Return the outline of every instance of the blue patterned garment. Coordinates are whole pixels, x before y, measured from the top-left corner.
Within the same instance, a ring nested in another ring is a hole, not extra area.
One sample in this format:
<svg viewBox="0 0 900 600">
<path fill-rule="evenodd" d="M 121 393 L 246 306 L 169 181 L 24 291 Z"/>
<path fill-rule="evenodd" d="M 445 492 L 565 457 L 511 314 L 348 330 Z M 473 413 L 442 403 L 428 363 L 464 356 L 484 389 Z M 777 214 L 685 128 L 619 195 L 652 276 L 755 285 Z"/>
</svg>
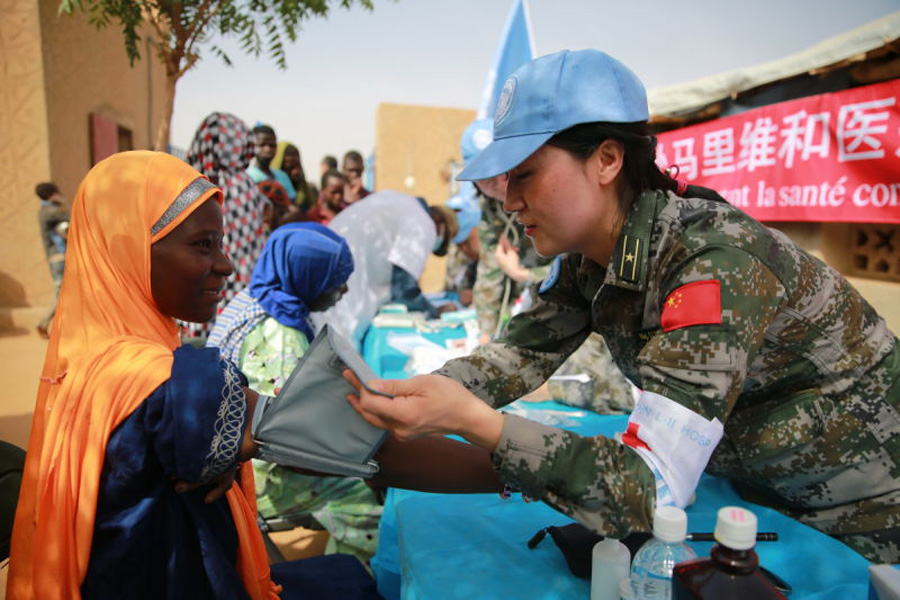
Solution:
<svg viewBox="0 0 900 600">
<path fill-rule="evenodd" d="M 220 359 L 215 349 L 196 349 L 185 345 L 175 351 L 171 378 L 157 389 L 112 434 L 106 448 L 89 567 L 81 589 L 84 600 L 103 598 L 156 599 L 170 598 L 213 599 L 248 599 L 236 567 L 238 540 L 229 505 L 224 497 L 208 505 L 203 500 L 213 483 L 185 493 L 174 492 L 173 480 L 209 481 L 237 465 L 247 409 L 241 386 L 247 383 L 242 373 L 229 362 Z"/>
<path fill-rule="evenodd" d="M 268 315 L 255 298 L 254 299 L 246 289 L 238 293 L 218 316 L 215 325 L 206 342 L 206 346 L 218 348 L 221 356 L 235 363 L 240 365 L 241 349 L 245 339 Z"/>
</svg>

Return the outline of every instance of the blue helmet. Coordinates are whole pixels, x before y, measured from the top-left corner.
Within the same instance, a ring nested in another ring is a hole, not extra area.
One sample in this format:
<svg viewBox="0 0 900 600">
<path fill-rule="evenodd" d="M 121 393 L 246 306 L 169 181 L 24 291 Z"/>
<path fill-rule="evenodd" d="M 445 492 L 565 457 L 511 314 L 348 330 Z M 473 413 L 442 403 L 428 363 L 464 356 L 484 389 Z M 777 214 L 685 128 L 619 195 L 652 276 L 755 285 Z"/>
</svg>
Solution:
<svg viewBox="0 0 900 600">
<path fill-rule="evenodd" d="M 467 164 L 478 155 L 493 141 L 493 120 L 489 119 L 481 119 L 473 122 L 467 127 L 462 136 L 460 144 L 463 161 Z"/>
<path fill-rule="evenodd" d="M 477 199 L 461 195 L 457 195 L 447 201 L 445 205 L 456 213 L 459 226 L 458 234 L 452 239 L 452 242 L 458 244 L 464 241 L 469 235 L 472 229 L 477 226 L 481 218 L 482 213 Z"/>
</svg>

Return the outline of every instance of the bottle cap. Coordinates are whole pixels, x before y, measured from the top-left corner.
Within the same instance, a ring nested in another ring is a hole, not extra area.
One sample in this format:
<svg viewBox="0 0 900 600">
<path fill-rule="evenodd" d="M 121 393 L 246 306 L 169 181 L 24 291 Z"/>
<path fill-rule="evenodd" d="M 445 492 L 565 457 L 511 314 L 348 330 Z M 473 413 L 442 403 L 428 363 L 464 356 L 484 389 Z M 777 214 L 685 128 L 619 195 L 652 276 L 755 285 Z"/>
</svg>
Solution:
<svg viewBox="0 0 900 600">
<path fill-rule="evenodd" d="M 653 533 L 655 537 L 665 542 L 671 543 L 684 541 L 687 530 L 687 517 L 684 510 L 675 506 L 658 506 L 655 510 L 653 524 Z"/>
<path fill-rule="evenodd" d="M 731 506 L 724 506 L 717 512 L 717 521 L 714 533 L 715 540 L 723 546 L 736 550 L 747 550 L 755 547 L 757 528 L 757 517 L 750 511 L 741 507 Z"/>
</svg>

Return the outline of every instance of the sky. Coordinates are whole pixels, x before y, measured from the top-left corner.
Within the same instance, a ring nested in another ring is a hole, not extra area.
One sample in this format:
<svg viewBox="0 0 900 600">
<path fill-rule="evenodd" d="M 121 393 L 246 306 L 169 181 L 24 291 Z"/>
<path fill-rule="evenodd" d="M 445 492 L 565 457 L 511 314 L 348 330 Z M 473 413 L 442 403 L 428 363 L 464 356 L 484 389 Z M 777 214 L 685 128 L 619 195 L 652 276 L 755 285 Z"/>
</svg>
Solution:
<svg viewBox="0 0 900 600">
<path fill-rule="evenodd" d="M 292 141 L 300 148 L 306 173 L 318 173 L 318 164 L 325 153 L 339 157 L 354 148 L 368 156 L 374 149 L 376 111 L 381 102 L 476 109 L 512 0 L 373 0 L 375 10 L 335 8 L 327 18 L 306 21 L 296 43 L 286 45 L 288 69 L 280 71 L 269 58 L 246 56 L 230 40 L 219 40 L 235 64 L 230 69 L 210 53 L 178 82 L 170 143 L 186 149 L 200 121 L 212 111 L 231 112 L 252 126 L 259 121 L 273 125 L 280 139 Z M 899 0 L 679 0 L 528 0 L 537 56 L 567 49 L 597 48 L 611 54 L 633 69 L 649 89 L 680 83 L 704 76 L 761 64 L 805 49 L 821 41 L 900 10 Z"/>
</svg>

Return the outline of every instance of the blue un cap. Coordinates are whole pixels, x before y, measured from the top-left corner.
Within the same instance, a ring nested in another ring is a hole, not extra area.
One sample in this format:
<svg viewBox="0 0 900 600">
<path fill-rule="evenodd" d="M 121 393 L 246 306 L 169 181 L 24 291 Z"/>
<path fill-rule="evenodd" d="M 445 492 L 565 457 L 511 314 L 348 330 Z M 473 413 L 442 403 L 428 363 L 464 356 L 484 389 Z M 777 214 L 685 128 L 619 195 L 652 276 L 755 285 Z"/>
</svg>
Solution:
<svg viewBox="0 0 900 600">
<path fill-rule="evenodd" d="M 483 180 L 508 172 L 525 160 L 554 135 L 575 125 L 593 122 L 631 123 L 647 121 L 649 117 L 645 88 L 635 74 L 620 62 L 603 52 L 595 50 L 563 51 L 535 59 L 516 70 L 506 81 L 500 95 L 494 120 L 494 140 L 456 176 L 458 180 Z"/>
<path fill-rule="evenodd" d="M 460 244 L 468 237 L 472 229 L 477 226 L 481 219 L 482 211 L 476 198 L 459 195 L 450 199 L 446 202 L 445 206 L 456 212 L 459 228 L 457 235 L 452 240 L 453 243 Z"/>
<path fill-rule="evenodd" d="M 463 161 L 466 165 L 477 156 L 493 141 L 493 121 L 490 119 L 480 119 L 473 122 L 467 127 L 462 136 L 460 144 Z"/>
</svg>

